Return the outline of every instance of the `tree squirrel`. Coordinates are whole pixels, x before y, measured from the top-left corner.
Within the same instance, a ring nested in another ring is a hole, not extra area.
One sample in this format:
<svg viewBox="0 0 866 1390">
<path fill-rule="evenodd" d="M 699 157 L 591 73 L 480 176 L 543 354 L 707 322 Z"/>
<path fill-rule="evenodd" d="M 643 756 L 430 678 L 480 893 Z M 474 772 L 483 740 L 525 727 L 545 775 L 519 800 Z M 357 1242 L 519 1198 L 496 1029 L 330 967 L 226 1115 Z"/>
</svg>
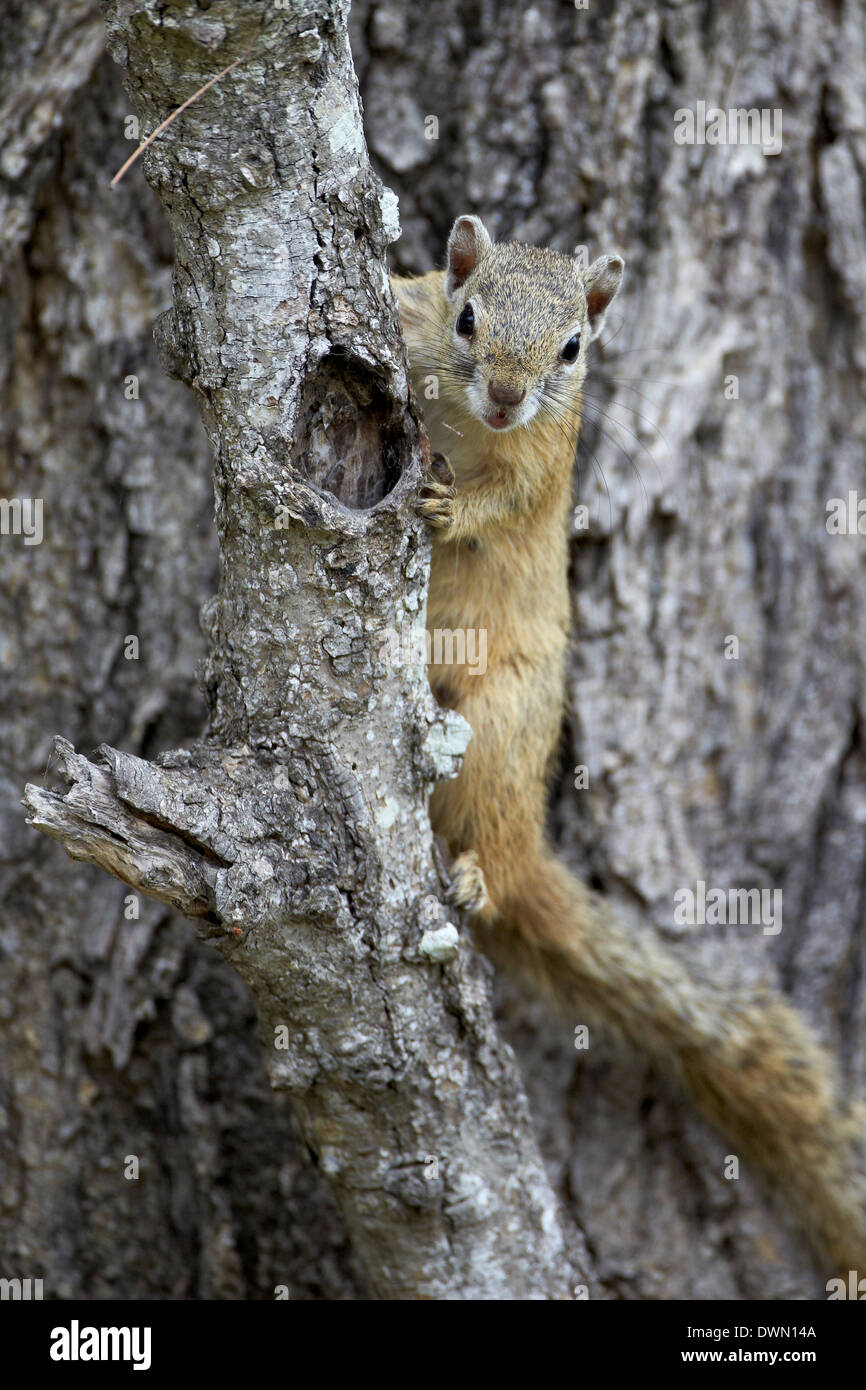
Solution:
<svg viewBox="0 0 866 1390">
<path fill-rule="evenodd" d="M 866 1107 L 846 1104 L 833 1063 L 792 1008 L 772 992 L 717 990 L 695 979 L 650 931 L 637 933 L 620 924 L 602 899 L 570 874 L 545 843 L 546 782 L 560 732 L 564 701 L 564 659 L 570 623 L 567 526 L 589 344 L 600 332 L 625 267 L 618 255 L 603 255 L 586 269 L 567 255 L 517 244 L 494 244 L 479 218 L 461 215 L 449 234 L 446 269 L 416 278 L 393 277 L 414 385 L 434 453 L 418 506 L 434 530 L 427 630 L 486 630 L 490 637 L 484 674 L 456 665 L 430 664 L 429 677 L 436 700 L 463 713 L 474 732 L 457 779 L 436 784 L 431 797 L 431 824 L 453 855 L 451 899 L 470 913 L 484 949 L 533 982 L 580 1023 L 597 1021 L 674 1074 L 709 1120 L 789 1198 L 819 1255 L 838 1272 L 866 1268 Z M 424 384 L 433 375 L 439 396 L 425 399 Z"/>
</svg>

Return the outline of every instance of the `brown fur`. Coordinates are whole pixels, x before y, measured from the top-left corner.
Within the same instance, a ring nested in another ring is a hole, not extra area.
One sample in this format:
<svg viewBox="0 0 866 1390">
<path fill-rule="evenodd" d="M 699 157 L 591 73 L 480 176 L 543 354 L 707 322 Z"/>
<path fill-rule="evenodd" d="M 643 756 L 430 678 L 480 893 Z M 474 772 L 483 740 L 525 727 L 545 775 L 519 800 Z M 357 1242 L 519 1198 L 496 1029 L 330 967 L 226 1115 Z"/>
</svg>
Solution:
<svg viewBox="0 0 866 1390">
<path fill-rule="evenodd" d="M 434 787 L 431 820 L 455 857 L 453 898 L 468 909 L 487 950 L 529 979 L 578 1022 L 599 1021 L 675 1075 L 703 1112 L 791 1201 L 808 1235 L 835 1273 L 866 1269 L 866 1188 L 862 1144 L 866 1128 L 862 1107 L 846 1107 L 833 1065 L 794 1011 L 778 995 L 717 990 L 693 978 L 653 934 L 632 932 L 554 858 L 544 839 L 547 778 L 564 711 L 564 662 L 570 615 L 567 575 L 567 525 L 587 347 L 618 284 L 621 261 L 604 257 L 584 275 L 570 258 L 534 248 L 491 245 L 478 219 L 461 218 L 452 232 L 447 270 L 412 280 L 394 278 L 415 386 L 433 448 L 449 457 L 453 481 L 439 461 L 419 505 L 435 529 L 427 622 L 429 629 L 487 629 L 487 668 L 480 676 L 465 666 L 430 666 L 431 685 L 466 717 L 474 732 L 459 777 Z M 535 396 L 538 411 L 526 425 L 498 432 L 477 417 L 490 382 Z M 561 366 L 560 349 L 576 325 L 581 329 L 580 356 L 572 371 Z M 455 333 L 455 320 L 470 299 L 476 310 L 476 330 L 470 340 Z"/>
</svg>

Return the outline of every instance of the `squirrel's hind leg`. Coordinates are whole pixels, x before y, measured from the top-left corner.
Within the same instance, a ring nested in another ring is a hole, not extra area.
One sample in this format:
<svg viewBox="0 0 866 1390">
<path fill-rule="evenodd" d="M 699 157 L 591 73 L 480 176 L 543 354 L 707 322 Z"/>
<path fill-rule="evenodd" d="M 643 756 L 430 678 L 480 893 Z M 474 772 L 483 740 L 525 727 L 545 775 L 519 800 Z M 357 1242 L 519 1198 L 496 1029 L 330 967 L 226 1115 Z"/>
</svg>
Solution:
<svg viewBox="0 0 866 1390">
<path fill-rule="evenodd" d="M 473 849 L 459 855 L 451 867 L 451 882 L 448 892 L 448 900 L 466 912 L 484 919 L 495 915 L 492 906 L 483 870 L 479 861 L 478 855 Z"/>
<path fill-rule="evenodd" d="M 474 731 L 458 778 L 435 785 L 430 808 L 434 831 L 444 837 L 454 858 L 449 899 L 487 925 L 494 923 L 509 900 L 523 895 L 543 854 L 542 830 L 546 797 L 544 771 L 550 746 L 558 730 L 558 697 L 555 689 L 549 694 L 546 707 L 528 710 L 525 678 L 521 678 L 519 664 L 490 669 L 475 685 L 465 681 L 458 707 Z"/>
</svg>

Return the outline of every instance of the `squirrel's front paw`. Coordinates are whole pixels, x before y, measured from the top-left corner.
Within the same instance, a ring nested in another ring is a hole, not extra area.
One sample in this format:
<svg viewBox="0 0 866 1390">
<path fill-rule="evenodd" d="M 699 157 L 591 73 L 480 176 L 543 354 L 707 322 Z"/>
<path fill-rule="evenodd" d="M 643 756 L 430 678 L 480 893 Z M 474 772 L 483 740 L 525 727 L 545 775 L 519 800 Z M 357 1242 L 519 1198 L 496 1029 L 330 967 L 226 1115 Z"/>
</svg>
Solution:
<svg viewBox="0 0 866 1390">
<path fill-rule="evenodd" d="M 450 870 L 451 882 L 447 895 L 450 902 L 472 914 L 482 913 L 489 905 L 490 901 L 483 872 L 475 851 L 467 851 L 457 857 Z"/>
<path fill-rule="evenodd" d="M 454 474 L 448 459 L 440 453 L 433 453 L 430 458 L 429 467 L 416 505 L 418 513 L 432 526 L 438 530 L 446 529 L 452 521 L 453 501 L 455 497 Z"/>
</svg>

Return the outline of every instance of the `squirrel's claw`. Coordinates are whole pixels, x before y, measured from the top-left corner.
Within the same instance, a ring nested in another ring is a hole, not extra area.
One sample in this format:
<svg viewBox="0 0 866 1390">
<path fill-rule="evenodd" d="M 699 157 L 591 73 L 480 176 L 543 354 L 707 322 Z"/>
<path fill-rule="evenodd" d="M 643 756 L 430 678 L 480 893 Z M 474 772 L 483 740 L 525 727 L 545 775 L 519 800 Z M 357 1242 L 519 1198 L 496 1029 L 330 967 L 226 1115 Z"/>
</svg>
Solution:
<svg viewBox="0 0 866 1390">
<path fill-rule="evenodd" d="M 454 474 L 449 461 L 446 456 L 440 453 L 431 454 L 427 473 L 416 504 L 416 510 L 430 525 L 437 529 L 444 529 L 450 524 L 452 517 L 452 503 L 456 494 L 454 484 Z"/>
</svg>

